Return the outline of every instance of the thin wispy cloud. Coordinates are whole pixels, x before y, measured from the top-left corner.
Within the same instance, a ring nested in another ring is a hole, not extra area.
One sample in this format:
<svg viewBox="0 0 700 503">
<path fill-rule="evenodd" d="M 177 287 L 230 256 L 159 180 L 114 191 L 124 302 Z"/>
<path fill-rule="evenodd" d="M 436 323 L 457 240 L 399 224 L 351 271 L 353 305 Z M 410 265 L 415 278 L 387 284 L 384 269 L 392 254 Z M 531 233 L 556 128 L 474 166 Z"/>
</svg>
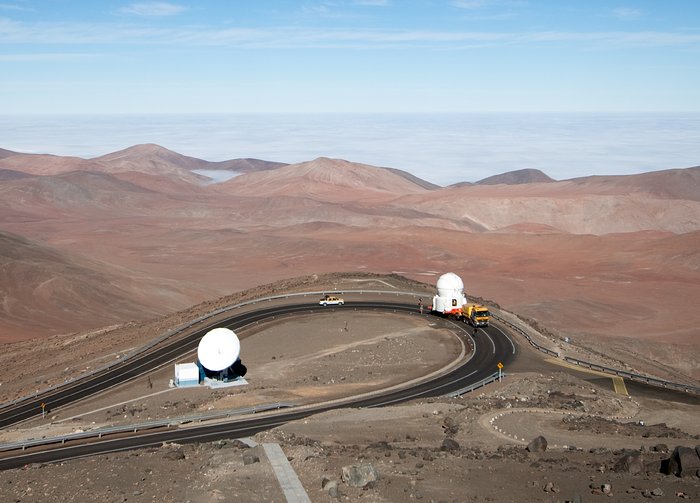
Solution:
<svg viewBox="0 0 700 503">
<path fill-rule="evenodd" d="M 0 3 L 0 11 L 4 11 L 25 12 L 34 12 L 34 9 L 25 5 L 16 4 Z"/>
<path fill-rule="evenodd" d="M 488 0 L 454 0 L 452 3 L 453 6 L 462 9 L 468 9 L 470 10 L 483 8 L 489 4 Z"/>
<path fill-rule="evenodd" d="M 19 53 L 17 54 L 0 54 L 0 62 L 40 62 L 44 61 L 48 62 L 69 61 L 89 59 L 95 58 L 97 55 L 93 53 L 27 53 L 25 54 Z"/>
<path fill-rule="evenodd" d="M 632 8 L 621 7 L 619 8 L 613 9 L 611 13 L 613 17 L 622 20 L 633 20 L 641 18 L 643 14 L 640 10 Z"/>
<path fill-rule="evenodd" d="M 166 2 L 146 2 L 142 3 L 133 3 L 123 7 L 118 10 L 119 14 L 131 15 L 143 17 L 164 17 L 177 15 L 189 9 L 185 6 Z"/>
<path fill-rule="evenodd" d="M 343 29 L 274 27 L 268 28 L 235 28 L 217 29 L 206 26 L 174 27 L 159 27 L 109 23 L 24 23 L 0 18 L 0 43 L 9 43 L 30 45 L 51 44 L 111 44 L 129 46 L 137 45 L 148 46 L 168 45 L 211 46 L 266 49 L 331 48 L 358 48 L 363 49 L 413 47 L 453 49 L 456 43 L 471 43 L 489 46 L 506 46 L 516 44 L 549 44 L 576 43 L 583 47 L 623 47 L 686 46 L 700 50 L 700 33 L 684 31 L 679 32 L 659 31 L 580 32 L 562 31 L 510 32 L 451 31 L 385 29 L 381 30 L 349 30 Z"/>
<path fill-rule="evenodd" d="M 460 9 L 473 10 L 477 10 L 489 8 L 503 8 L 520 7 L 526 5 L 526 2 L 519 0 L 453 0 L 451 3 L 452 6 Z"/>
<path fill-rule="evenodd" d="M 354 3 L 355 5 L 366 6 L 377 6 L 381 7 L 390 5 L 389 4 L 389 0 L 355 0 Z"/>
</svg>

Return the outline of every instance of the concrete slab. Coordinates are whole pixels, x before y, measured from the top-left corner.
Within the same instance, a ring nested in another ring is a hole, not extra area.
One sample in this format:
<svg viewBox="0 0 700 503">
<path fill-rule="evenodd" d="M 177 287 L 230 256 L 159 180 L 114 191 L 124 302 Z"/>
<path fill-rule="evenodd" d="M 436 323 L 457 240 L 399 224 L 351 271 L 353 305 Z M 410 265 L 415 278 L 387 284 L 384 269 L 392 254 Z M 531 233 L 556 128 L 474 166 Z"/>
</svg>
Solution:
<svg viewBox="0 0 700 503">
<path fill-rule="evenodd" d="M 309 498 L 300 481 L 279 444 L 273 443 L 263 443 L 262 445 L 288 503 L 312 503 Z"/>
</svg>

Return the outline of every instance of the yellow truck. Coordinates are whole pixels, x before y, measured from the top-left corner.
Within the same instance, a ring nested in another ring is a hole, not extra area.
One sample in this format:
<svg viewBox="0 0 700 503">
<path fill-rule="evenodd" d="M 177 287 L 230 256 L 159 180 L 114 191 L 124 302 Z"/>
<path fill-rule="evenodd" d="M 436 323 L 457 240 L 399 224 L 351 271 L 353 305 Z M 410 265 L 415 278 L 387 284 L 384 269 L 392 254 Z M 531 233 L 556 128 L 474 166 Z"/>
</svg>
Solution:
<svg viewBox="0 0 700 503">
<path fill-rule="evenodd" d="M 485 327 L 489 326 L 490 314 L 487 307 L 477 304 L 472 303 L 462 306 L 462 320 L 467 323 L 475 327 Z"/>
</svg>

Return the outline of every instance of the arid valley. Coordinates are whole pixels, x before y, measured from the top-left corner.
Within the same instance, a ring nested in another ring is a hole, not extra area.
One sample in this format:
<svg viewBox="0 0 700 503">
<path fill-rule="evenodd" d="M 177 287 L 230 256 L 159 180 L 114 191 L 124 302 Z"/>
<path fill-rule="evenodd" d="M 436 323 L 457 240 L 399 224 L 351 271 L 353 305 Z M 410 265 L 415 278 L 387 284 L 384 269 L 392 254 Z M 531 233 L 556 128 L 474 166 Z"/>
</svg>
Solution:
<svg viewBox="0 0 700 503">
<path fill-rule="evenodd" d="M 476 182 L 440 187 L 400 170 L 323 157 L 294 165 L 247 158 L 215 163 L 182 155 L 149 143 L 91 159 L 0 150 L 0 280 L 1 402 L 10 401 L 83 372 L 87 361 L 93 366 L 147 343 L 184 320 L 235 301 L 289 291 L 345 291 L 359 283 L 422 292 L 429 298 L 440 275 L 451 270 L 464 280 L 466 294 L 528 328 L 554 350 L 586 355 L 586 359 L 697 387 L 700 374 L 700 168 L 692 167 L 633 175 L 595 176 L 556 181 L 537 170 L 517 170 Z M 619 398 L 606 384 L 547 365 L 522 339 L 516 342 L 521 353 L 509 378 L 462 399 L 421 400 L 393 407 L 329 412 L 258 434 L 257 441 L 281 443 L 313 502 L 337 497 L 352 501 L 525 501 L 573 501 L 575 493 L 596 502 L 615 488 L 615 501 L 670 500 L 700 496 L 700 478 L 669 478 L 652 469 L 678 445 L 696 446 L 700 441 L 698 399 Z M 230 441 L 99 457 L 0 473 L 2 501 L 89 501 L 92 493 L 107 501 L 224 501 L 235 492 L 239 501 L 279 501 L 281 496 L 263 462 L 243 463 L 249 447 Z M 351 318 L 334 316 L 323 322 L 329 334 L 316 334 L 305 325 L 309 340 L 294 346 L 274 330 L 250 343 L 252 387 L 239 404 L 304 397 L 329 390 L 368 386 L 421 370 L 415 361 L 439 368 L 455 350 L 446 342 L 440 355 L 424 336 L 425 327 L 410 320 L 393 329 L 370 317 L 350 326 L 361 352 L 339 336 Z M 336 496 L 322 484 L 340 479 L 340 466 L 361 459 L 373 460 L 385 476 L 364 491 L 340 485 Z M 219 395 L 147 405 L 137 412 L 152 417 L 169 406 L 176 413 L 237 405 Z M 648 474 L 619 469 L 617 454 L 642 444 Z M 596 417 L 584 427 L 537 416 L 542 407 Z M 521 408 L 534 419 L 524 421 L 515 412 L 503 418 L 502 431 L 518 431 L 523 442 L 505 434 L 482 434 L 501 411 Z M 535 458 L 523 449 L 540 425 L 554 448 Z M 159 485 L 171 475 L 183 481 L 183 493 L 165 495 Z M 87 479 L 85 491 L 69 492 L 65 488 L 73 472 Z M 651 435 L 633 427 L 641 418 L 660 425 Z M 334 352 L 343 355 L 344 367 L 325 365 L 323 358 Z M 478 485 L 503 474 L 513 475 L 513 484 Z M 236 175 L 219 183 L 201 174 L 214 171 Z M 126 409 L 88 420 L 107 425 Z M 156 386 L 167 387 L 167 372 L 153 378 Z M 312 357 L 313 350 L 326 344 L 329 352 Z M 366 378 L 352 380 L 358 368 Z M 22 435 L 13 430 L 2 441 Z M 201 477 L 187 474 L 196 465 Z"/>
</svg>

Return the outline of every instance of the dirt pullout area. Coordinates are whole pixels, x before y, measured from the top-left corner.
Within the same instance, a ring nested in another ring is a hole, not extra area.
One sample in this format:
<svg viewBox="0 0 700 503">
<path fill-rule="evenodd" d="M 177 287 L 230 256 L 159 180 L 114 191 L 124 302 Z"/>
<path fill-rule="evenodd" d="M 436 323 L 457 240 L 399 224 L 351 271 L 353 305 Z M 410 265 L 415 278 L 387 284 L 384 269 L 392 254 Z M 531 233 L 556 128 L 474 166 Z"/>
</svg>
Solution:
<svg viewBox="0 0 700 503">
<path fill-rule="evenodd" d="M 489 501 L 493 502 L 608 501 L 673 501 L 700 498 L 700 480 L 694 471 L 682 477 L 660 473 L 676 445 L 700 445 L 699 406 L 689 407 L 674 402 L 634 401 L 562 373 L 547 375 L 527 373 L 511 375 L 501 384 L 459 399 L 432 399 L 376 409 L 341 409 L 313 416 L 255 436 L 256 443 L 279 443 L 312 501 L 363 501 L 378 502 L 419 500 L 436 502 Z M 284 501 L 284 497 L 262 445 L 252 446 L 231 439 L 195 445 L 174 445 L 0 472 L 0 500 L 5 501 L 64 501 L 68 502 L 117 501 L 209 502 L 214 501 Z M 533 427 L 525 443 L 507 439 L 483 417 L 496 417 L 508 411 L 519 411 L 522 426 L 532 425 L 526 416 L 542 409 L 562 413 L 553 421 Z M 540 434 L 546 438 L 569 437 L 568 446 L 529 452 L 526 444 Z M 650 414 L 669 420 L 666 425 L 638 425 L 638 418 Z M 625 445 L 612 447 L 609 441 L 614 438 Z M 579 422 L 571 418 L 583 413 Z"/>
</svg>

